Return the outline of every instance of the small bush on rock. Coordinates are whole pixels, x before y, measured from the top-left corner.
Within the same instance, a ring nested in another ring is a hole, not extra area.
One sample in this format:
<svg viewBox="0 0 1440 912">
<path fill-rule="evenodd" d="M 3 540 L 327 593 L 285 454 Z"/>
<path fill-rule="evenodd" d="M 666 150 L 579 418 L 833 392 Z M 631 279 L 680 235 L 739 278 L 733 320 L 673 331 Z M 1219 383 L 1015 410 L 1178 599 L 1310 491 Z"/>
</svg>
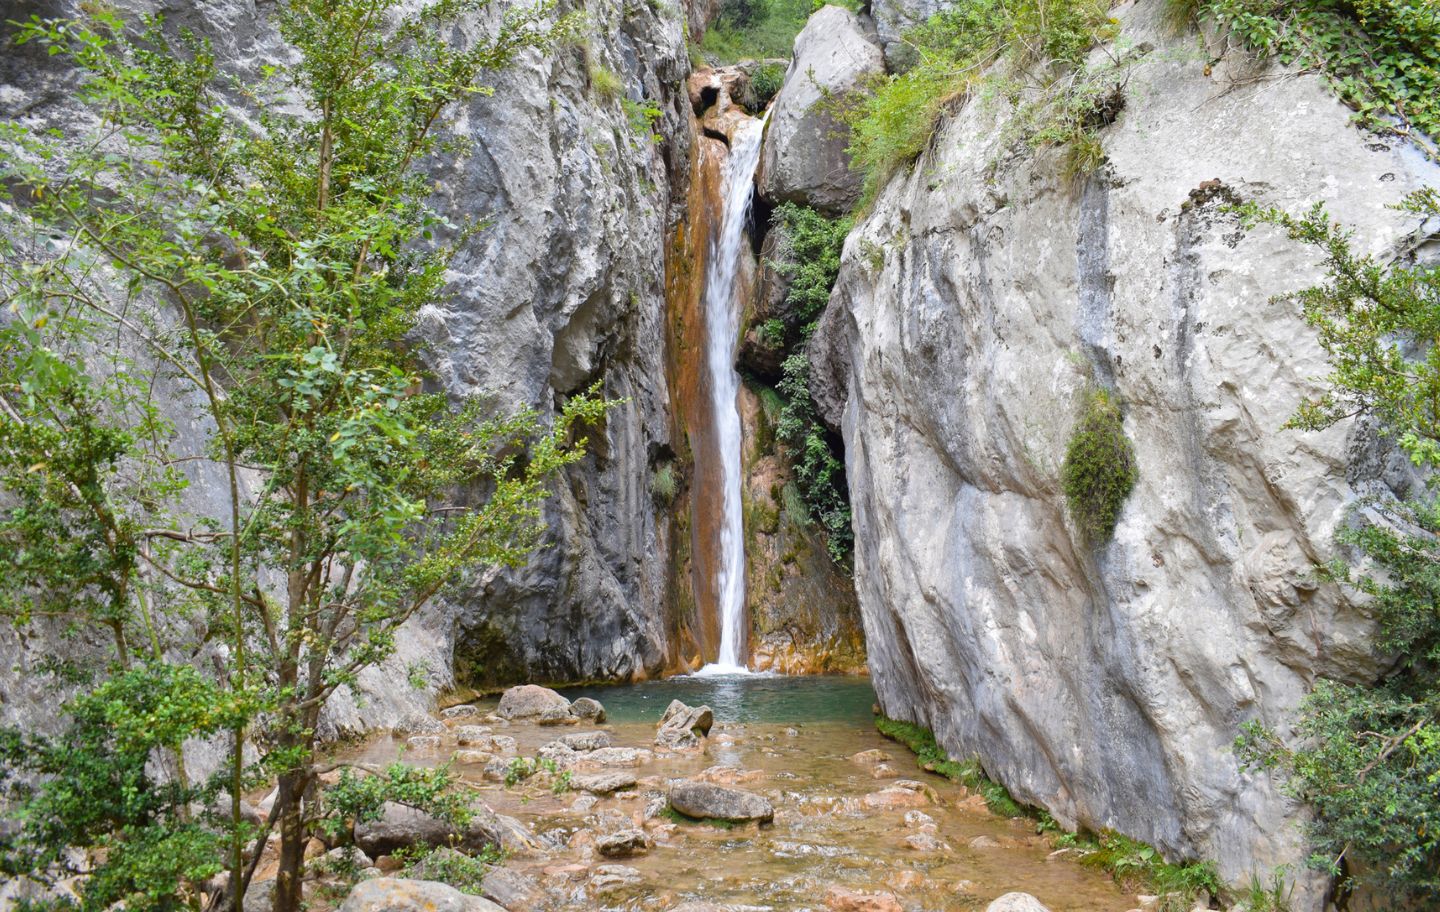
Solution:
<svg viewBox="0 0 1440 912">
<path fill-rule="evenodd" d="M 1124 431 L 1120 412 L 1111 395 L 1103 390 L 1095 390 L 1087 394 L 1084 412 L 1077 422 L 1067 447 L 1061 473 L 1063 486 L 1071 514 L 1085 539 L 1092 544 L 1100 542 L 1111 536 L 1124 502 L 1139 478 L 1133 448 Z"/>
</svg>

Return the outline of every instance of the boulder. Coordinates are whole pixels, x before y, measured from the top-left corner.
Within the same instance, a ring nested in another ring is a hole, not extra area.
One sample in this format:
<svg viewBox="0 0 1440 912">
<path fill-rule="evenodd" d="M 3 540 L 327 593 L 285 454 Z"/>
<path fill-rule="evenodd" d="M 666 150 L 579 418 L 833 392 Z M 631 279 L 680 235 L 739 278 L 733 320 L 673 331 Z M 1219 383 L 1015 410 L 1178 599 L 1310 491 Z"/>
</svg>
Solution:
<svg viewBox="0 0 1440 912">
<path fill-rule="evenodd" d="M 492 730 L 489 726 L 473 725 L 463 725 L 453 729 L 457 744 L 461 746 L 473 746 L 490 743 Z"/>
<path fill-rule="evenodd" d="M 689 749 L 699 746 L 699 739 L 706 736 L 713 725 L 713 714 L 708 706 L 691 707 L 678 700 L 674 700 L 666 709 L 659 723 L 655 743 L 660 746 L 672 749 Z"/>
<path fill-rule="evenodd" d="M 577 724 L 581 720 L 570 711 L 569 707 L 552 706 L 541 712 L 535 719 L 538 724 L 544 726 Z"/>
<path fill-rule="evenodd" d="M 507 689 L 502 695 L 497 712 L 504 719 L 522 719 L 538 717 L 549 711 L 560 710 L 569 713 L 570 702 L 554 690 L 536 685 L 520 685 Z"/>
<path fill-rule="evenodd" d="M 361 882 L 353 889 L 339 908 L 339 912 L 506 912 L 503 908 L 483 897 L 467 895 L 446 884 L 436 882 L 385 877 L 380 877 Z"/>
<path fill-rule="evenodd" d="M 426 813 L 394 802 L 383 804 L 381 817 L 377 820 L 358 823 L 355 827 L 355 842 L 369 856 L 378 857 L 412 845 L 451 846 L 467 852 L 478 852 L 488 847 L 498 846 L 512 852 L 521 853 L 540 849 L 539 844 L 524 826 L 512 818 L 497 814 L 483 805 L 474 806 L 471 820 L 463 829 Z"/>
<path fill-rule="evenodd" d="M 620 790 L 634 788 L 637 783 L 637 778 L 634 773 L 626 772 L 604 772 L 592 774 L 573 774 L 569 780 L 570 786 L 574 790 L 590 792 L 596 794 L 610 794 Z"/>
<path fill-rule="evenodd" d="M 481 895 L 508 910 L 519 912 L 541 908 L 544 898 L 544 891 L 534 878 L 513 869 L 496 865 L 490 867 L 483 876 L 481 887 Z"/>
<path fill-rule="evenodd" d="M 611 738 L 609 733 L 601 731 L 592 731 L 588 732 L 578 732 L 565 735 L 558 739 L 558 742 L 574 751 L 592 751 L 606 748 L 611 746 Z"/>
<path fill-rule="evenodd" d="M 823 102 L 827 97 L 842 96 L 863 88 L 868 80 L 884 73 L 884 54 L 855 14 L 839 6 L 825 6 L 813 14 L 794 42 L 794 59 L 771 110 L 760 164 L 759 187 L 762 196 L 774 203 L 788 201 L 810 206 L 832 215 L 846 213 L 856 204 L 861 191 L 862 175 L 849 167 L 848 132 Z"/>
<path fill-rule="evenodd" d="M 445 726 L 438 720 L 426 713 L 418 711 L 412 711 L 403 716 L 393 727 L 393 733 L 398 736 L 407 737 L 416 735 L 443 734 L 446 730 Z"/>
<path fill-rule="evenodd" d="M 441 739 L 439 735 L 416 735 L 408 738 L 406 742 L 407 749 L 416 751 L 433 750 L 438 749 L 441 743 Z"/>
<path fill-rule="evenodd" d="M 479 711 L 474 705 L 466 704 L 461 704 L 443 709 L 439 714 L 442 720 L 453 720 L 478 715 Z"/>
<path fill-rule="evenodd" d="M 603 706 L 599 701 L 586 697 L 582 697 L 574 700 L 570 707 L 571 712 L 578 718 L 598 724 L 606 721 L 606 712 Z"/>
<path fill-rule="evenodd" d="M 741 822 L 756 821 L 767 824 L 774 818 L 774 808 L 770 801 L 762 796 L 751 792 L 700 782 L 686 780 L 674 783 L 669 792 L 669 805 L 683 815 L 697 819 L 714 819 Z"/>
<path fill-rule="evenodd" d="M 637 828 L 627 828 L 598 837 L 596 841 L 596 849 L 603 857 L 627 857 L 645 852 L 649 848 L 650 840 L 643 831 Z"/>
<path fill-rule="evenodd" d="M 985 912 L 1049 912 L 1051 911 L 1032 895 L 1021 892 L 1012 892 L 1003 895 L 992 901 L 986 908 Z"/>
</svg>

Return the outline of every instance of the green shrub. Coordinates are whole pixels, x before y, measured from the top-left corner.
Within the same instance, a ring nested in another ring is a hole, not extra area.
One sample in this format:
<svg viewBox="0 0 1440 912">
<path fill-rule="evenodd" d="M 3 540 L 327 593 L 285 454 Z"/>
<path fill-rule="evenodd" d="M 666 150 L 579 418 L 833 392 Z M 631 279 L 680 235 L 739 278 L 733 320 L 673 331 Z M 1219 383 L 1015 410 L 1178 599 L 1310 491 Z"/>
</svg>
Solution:
<svg viewBox="0 0 1440 912">
<path fill-rule="evenodd" d="M 1112 533 L 1124 502 L 1139 478 L 1133 447 L 1124 432 L 1121 414 L 1111 395 L 1103 390 L 1092 390 L 1086 395 L 1084 411 L 1076 424 L 1067 447 L 1061 471 L 1062 483 L 1072 517 L 1086 540 L 1092 544 L 1104 541 Z"/>
<path fill-rule="evenodd" d="M 851 129 L 850 151 L 853 166 L 865 172 L 863 199 L 870 201 L 891 175 L 923 152 L 947 104 L 970 91 L 983 77 L 997 80 L 1002 93 L 1016 100 L 1021 88 L 1040 84 L 1068 89 L 1072 82 L 1061 78 L 1084 67 L 1086 53 L 1096 42 L 1114 33 L 1105 0 L 963 0 L 906 34 L 917 60 L 905 73 L 875 78 L 867 91 L 832 100 L 840 117 Z M 1007 68 L 992 68 L 1003 60 L 1009 61 Z"/>
<path fill-rule="evenodd" d="M 701 49 L 705 57 L 720 65 L 735 63 L 743 59 L 791 58 L 794 38 L 802 29 L 812 10 L 811 0 L 728 0 L 721 8 L 715 20 L 707 29 L 701 43 Z"/>
<path fill-rule="evenodd" d="M 1224 888 L 1212 861 L 1173 865 L 1167 862 L 1159 852 L 1151 846 L 1114 832 L 1108 831 L 1094 837 L 1080 836 L 1071 842 L 1081 850 L 1080 864 L 1108 871 L 1123 889 L 1160 895 L 1159 912 L 1188 912 L 1202 892 L 1218 896 Z"/>
<path fill-rule="evenodd" d="M 785 65 L 778 63 L 768 63 L 757 68 L 751 78 L 750 85 L 756 99 L 756 110 L 763 110 L 778 93 L 783 85 L 787 69 Z"/>
<path fill-rule="evenodd" d="M 1432 158 L 1437 158 L 1436 138 L 1440 138 L 1440 9 L 1433 0 L 1307 0 L 1303 4 L 1285 0 L 1191 0 L 1179 4 L 1179 12 L 1187 11 L 1226 28 L 1248 48 L 1263 55 L 1273 55 L 1282 62 L 1322 72 L 1341 99 L 1356 111 L 1356 122 L 1377 133 L 1405 135 L 1418 144 Z"/>
<path fill-rule="evenodd" d="M 595 65 L 590 68 L 590 77 L 591 85 L 597 95 L 603 100 L 612 101 L 621 96 L 623 92 L 623 84 L 619 76 L 611 70 L 602 66 Z"/>
<path fill-rule="evenodd" d="M 652 474 L 650 487 L 652 496 L 656 502 L 663 506 L 667 506 L 674 502 L 678 489 L 678 484 L 673 464 L 667 461 L 660 464 L 655 467 Z"/>
</svg>

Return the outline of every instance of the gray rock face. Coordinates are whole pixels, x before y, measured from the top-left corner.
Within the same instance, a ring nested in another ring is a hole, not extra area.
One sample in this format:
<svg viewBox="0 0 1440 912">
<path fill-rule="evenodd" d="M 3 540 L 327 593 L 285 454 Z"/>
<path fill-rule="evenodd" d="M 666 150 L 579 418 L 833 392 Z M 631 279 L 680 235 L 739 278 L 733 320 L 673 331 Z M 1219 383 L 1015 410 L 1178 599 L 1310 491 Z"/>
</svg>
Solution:
<svg viewBox="0 0 1440 912">
<path fill-rule="evenodd" d="M 569 701 L 554 690 L 536 685 L 519 685 L 506 690 L 502 695 L 497 712 L 504 719 L 523 719 L 540 717 L 548 712 L 557 710 L 568 715 L 570 708 Z"/>
<path fill-rule="evenodd" d="M 837 392 L 830 410 L 843 429 L 857 543 L 855 569 L 874 685 L 886 714 L 927 725 L 953 756 L 973 755 L 1020 800 L 1045 807 L 1067 825 L 1117 829 L 1159 847 L 1169 858 L 1213 858 L 1232 881 L 1286 862 L 1301 870 L 1295 812 L 1265 776 L 1241 772 L 1230 746 L 1241 722 L 1255 717 L 1282 730 L 1316 675 L 1363 680 L 1376 672 L 1365 621 L 1338 589 L 1313 582 L 1311 566 L 1333 554 L 1332 535 L 1356 493 L 1346 475 L 1350 427 L 1301 434 L 1281 427 L 1326 370 L 1322 354 L 1296 308 L 1269 299 L 1319 280 L 1316 258 L 1271 229 L 1244 233 L 1220 205 L 1231 195 L 1299 212 L 1321 197 L 1368 251 L 1394 250 L 1416 226 L 1386 207 L 1416 186 L 1440 182 L 1440 170 L 1395 142 L 1356 132 L 1345 109 L 1312 77 L 1232 85 L 1254 62 L 1227 55 L 1211 73 L 1175 50 L 1195 37 L 1170 38 L 1141 4 L 1125 13 L 1128 37 L 1157 47 L 1130 75 L 1127 107 L 1101 136 L 1109 164 L 1080 186 L 1062 179 L 1056 153 L 1017 153 L 1001 144 L 1003 111 L 974 103 L 958 111 L 911 174 L 894 179 L 846 245 L 845 263 L 817 342 Z M 1093 551 L 1081 542 L 1067 515 L 1057 473 L 1082 394 L 1094 383 L 1113 385 L 1138 457 L 1139 479 L 1110 542 Z M 1302 887 L 1296 909 L 1319 905 Z"/>
<path fill-rule="evenodd" d="M 952 5 L 951 0 L 872 0 L 871 12 L 879 40 L 884 49 L 885 62 L 892 71 L 903 71 L 915 62 L 915 51 L 900 40 L 906 32 Z"/>
<path fill-rule="evenodd" d="M 442 156 L 430 163 L 441 212 L 457 225 L 478 218 L 489 225 L 461 245 L 442 301 L 422 315 L 417 331 L 438 389 L 455 397 L 492 394 L 504 408 L 535 407 L 546 422 L 565 398 L 603 380 L 603 395 L 628 401 L 589 433 L 592 455 L 567 471 L 545 508 L 546 546 L 524 570 L 476 573 L 452 602 L 434 605 L 401 628 L 392 659 L 359 675 L 359 697 L 343 688 L 328 707 L 319 730 L 327 738 L 393 725 L 412 710 L 433 710 L 435 695 L 453 685 L 452 669 L 470 678 L 604 678 L 658 670 L 665 660 L 667 634 L 662 607 L 666 567 L 645 556 L 668 553 L 667 531 L 648 494 L 652 455 L 668 449 L 670 429 L 662 346 L 664 317 L 663 258 L 673 174 L 682 200 L 690 144 L 682 79 L 688 67 L 681 7 L 671 4 L 620 6 L 582 1 L 572 9 L 586 15 L 587 49 L 565 44 L 544 55 L 530 51 L 493 79 L 494 97 L 477 97 L 460 112 L 455 132 L 472 143 L 466 156 Z M 169 25 L 189 27 L 212 40 L 221 69 L 249 78 L 286 53 L 274 32 L 273 5 L 237 0 L 187 4 L 126 0 L 117 6 L 126 16 L 164 10 Z M 24 118 L 33 125 L 77 131 L 93 121 L 75 107 L 75 73 L 34 44 L 0 54 L 0 118 Z M 44 707 L 52 697 L 8 670 L 28 666 L 23 643 L 0 631 L 0 687 L 12 698 L 0 712 L 17 720 L 32 696 Z M 616 74 L 628 101 L 654 101 L 663 112 L 653 130 L 667 138 L 659 143 L 635 125 L 618 97 L 603 97 L 589 85 L 592 66 Z M 225 485 L 197 461 L 189 494 L 199 515 L 223 515 Z M 0 20 L 76 15 L 80 0 L 48 0 L 40 4 L 0 0 Z M 159 401 L 174 405 L 175 423 L 202 451 L 205 433 L 184 401 L 160 393 Z M 470 27 L 489 30 L 509 3 L 488 8 Z M 429 668 L 422 687 L 394 686 L 418 667 Z"/>
<path fill-rule="evenodd" d="M 681 814 L 697 819 L 717 819 L 741 822 L 756 821 L 764 823 L 773 820 L 774 809 L 770 801 L 764 797 L 744 790 L 724 787 L 704 782 L 686 780 L 674 784 L 669 791 L 669 800 L 672 807 Z"/>
<path fill-rule="evenodd" d="M 340 912 L 506 912 L 502 907 L 483 897 L 467 895 L 446 884 L 428 881 L 381 877 L 361 882 L 348 895 L 340 908 Z"/>
<path fill-rule="evenodd" d="M 840 7 L 825 5 L 812 16 L 795 40 L 794 55 L 782 87 L 774 103 L 766 131 L 759 177 L 759 191 L 772 202 L 793 201 L 834 214 L 846 212 L 857 202 L 861 187 L 861 174 L 850 169 L 847 155 L 848 133 L 820 103 L 827 92 L 839 96 L 861 87 L 866 78 L 884 71 L 882 52 L 854 13 Z"/>
</svg>

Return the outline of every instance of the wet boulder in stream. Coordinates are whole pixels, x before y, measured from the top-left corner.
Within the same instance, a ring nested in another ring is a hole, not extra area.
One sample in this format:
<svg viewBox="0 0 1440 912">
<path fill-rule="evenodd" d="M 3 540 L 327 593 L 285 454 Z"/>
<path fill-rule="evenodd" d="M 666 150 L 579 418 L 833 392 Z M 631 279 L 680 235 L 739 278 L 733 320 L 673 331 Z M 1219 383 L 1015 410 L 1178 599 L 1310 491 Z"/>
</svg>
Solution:
<svg viewBox="0 0 1440 912">
<path fill-rule="evenodd" d="M 713 714 L 708 706 L 691 707 L 678 700 L 673 700 L 662 715 L 655 740 L 656 745 L 672 749 L 687 749 L 697 747 L 700 739 L 707 736 L 713 725 Z"/>
<path fill-rule="evenodd" d="M 502 907 L 484 898 L 465 894 L 446 884 L 428 881 L 385 877 L 364 881 L 355 887 L 340 907 L 340 912 L 506 912 Z"/>
<path fill-rule="evenodd" d="M 670 789 L 669 798 L 671 807 L 683 815 L 696 819 L 710 819 L 743 822 L 753 821 L 767 823 L 774 819 L 774 808 L 770 801 L 761 795 L 739 789 L 728 788 L 703 782 L 685 780 L 674 784 Z"/>
<path fill-rule="evenodd" d="M 507 689 L 502 695 L 497 712 L 504 719 L 525 719 L 546 716 L 547 713 L 560 713 L 569 714 L 571 705 L 567 699 L 555 691 L 538 685 L 520 685 Z"/>
</svg>

